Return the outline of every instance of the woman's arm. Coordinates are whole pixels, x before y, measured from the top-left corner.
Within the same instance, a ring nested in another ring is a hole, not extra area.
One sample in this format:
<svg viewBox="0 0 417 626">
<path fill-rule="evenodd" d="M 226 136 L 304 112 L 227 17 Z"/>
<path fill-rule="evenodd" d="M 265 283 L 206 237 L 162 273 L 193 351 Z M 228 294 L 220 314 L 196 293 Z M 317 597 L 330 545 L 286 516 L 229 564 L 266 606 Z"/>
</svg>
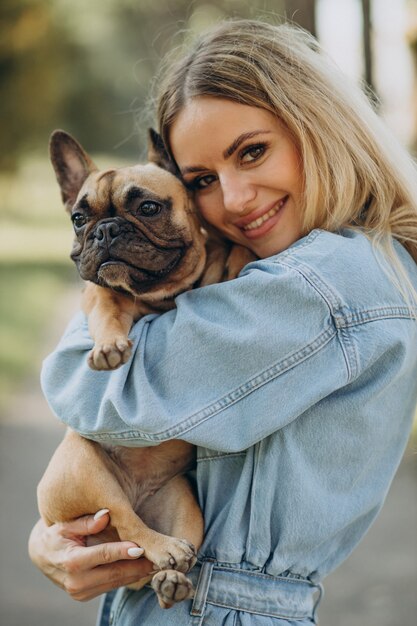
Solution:
<svg viewBox="0 0 417 626">
<path fill-rule="evenodd" d="M 86 516 L 68 523 L 54 524 L 48 528 L 41 519 L 35 524 L 29 539 L 29 554 L 34 564 L 50 579 L 69 594 L 75 600 L 86 601 L 115 588 L 133 583 L 146 576 L 152 571 L 153 565 L 146 559 L 136 557 L 134 550 L 138 548 L 133 542 L 121 542 L 107 543 L 86 547 L 86 537 L 102 531 L 110 521 L 107 514 L 96 519 L 92 516 Z M 127 552 L 133 549 L 133 554 Z"/>
<path fill-rule="evenodd" d="M 189 292 L 177 298 L 177 309 L 159 316 L 148 316 L 137 323 L 129 336 L 134 343 L 132 360 L 114 372 L 94 372 L 87 366 L 87 355 L 92 345 L 85 319 L 80 315 L 72 324 L 55 352 L 45 362 L 42 378 L 43 389 L 53 410 L 61 420 L 83 435 L 100 441 L 112 439 L 122 445 L 152 445 L 168 439 L 179 438 L 201 446 L 226 451 L 244 450 L 296 418 L 308 408 L 348 382 L 348 365 L 328 301 L 300 272 L 272 258 L 251 264 L 238 279 Z"/>
</svg>

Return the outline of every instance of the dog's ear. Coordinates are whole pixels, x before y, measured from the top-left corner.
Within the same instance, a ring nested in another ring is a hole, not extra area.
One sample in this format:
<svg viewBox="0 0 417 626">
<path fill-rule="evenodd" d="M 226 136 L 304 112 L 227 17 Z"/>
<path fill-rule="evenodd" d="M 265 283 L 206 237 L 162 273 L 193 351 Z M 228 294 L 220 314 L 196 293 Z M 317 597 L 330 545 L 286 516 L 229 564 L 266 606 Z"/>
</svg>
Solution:
<svg viewBox="0 0 417 626">
<path fill-rule="evenodd" d="M 50 137 L 49 147 L 50 157 L 61 190 L 63 202 L 68 212 L 70 211 L 75 202 L 79 192 L 85 180 L 91 172 L 97 170 L 95 164 L 82 147 L 69 133 L 61 130 L 55 130 Z"/>
<path fill-rule="evenodd" d="M 180 174 L 176 164 L 169 154 L 166 148 L 162 138 L 154 129 L 150 128 L 148 130 L 148 152 L 147 157 L 149 161 L 177 176 Z"/>
</svg>

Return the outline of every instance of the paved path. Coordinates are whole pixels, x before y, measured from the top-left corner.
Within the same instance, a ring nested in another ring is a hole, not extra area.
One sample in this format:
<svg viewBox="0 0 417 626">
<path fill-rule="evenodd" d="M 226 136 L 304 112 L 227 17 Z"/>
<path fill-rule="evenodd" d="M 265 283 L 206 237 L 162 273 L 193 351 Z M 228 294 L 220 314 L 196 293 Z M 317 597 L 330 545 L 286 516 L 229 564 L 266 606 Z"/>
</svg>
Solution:
<svg viewBox="0 0 417 626">
<path fill-rule="evenodd" d="M 35 495 L 36 485 L 63 432 L 50 413 L 41 395 L 36 381 L 31 380 L 23 387 L 16 401 L 0 422 L 1 551 L 0 572 L 0 625 L 6 626 L 94 626 L 97 601 L 81 604 L 68 599 L 65 593 L 55 587 L 32 565 L 27 556 L 27 539 L 31 528 L 37 518 Z M 320 626 L 412 626 L 416 623 L 417 603 L 417 451 L 409 449 L 398 472 L 382 513 L 360 547 L 337 572 L 326 580 L 326 593 L 319 612 Z M 69 315 L 73 305 L 64 304 L 65 315 Z"/>
<path fill-rule="evenodd" d="M 30 531 L 38 517 L 36 502 L 36 486 L 53 452 L 63 435 L 64 429 L 51 414 L 40 390 L 37 376 L 23 384 L 9 410 L 0 418 L 0 488 L 1 498 L 0 521 L 1 550 L 0 569 L 0 626 L 94 626 L 98 602 L 80 603 L 73 601 L 61 590 L 56 587 L 33 566 L 27 555 L 27 542 Z M 67 321 L 78 306 L 79 297 L 73 291 L 60 304 L 52 329 L 48 327 L 43 353 L 47 354 L 55 345 Z M 41 361 L 40 356 L 36 370 L 40 371 Z"/>
</svg>

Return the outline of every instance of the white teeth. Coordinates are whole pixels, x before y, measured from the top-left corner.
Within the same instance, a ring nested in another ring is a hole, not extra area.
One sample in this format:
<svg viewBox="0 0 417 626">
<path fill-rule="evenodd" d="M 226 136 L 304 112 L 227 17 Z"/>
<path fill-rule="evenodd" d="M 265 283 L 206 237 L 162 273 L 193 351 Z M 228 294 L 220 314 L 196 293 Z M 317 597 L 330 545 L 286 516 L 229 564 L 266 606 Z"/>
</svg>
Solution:
<svg viewBox="0 0 417 626">
<path fill-rule="evenodd" d="M 287 197 L 285 197 L 272 209 L 262 216 L 251 222 L 243 227 L 243 230 L 249 230 L 257 228 L 263 223 L 277 213 L 286 201 Z"/>
</svg>

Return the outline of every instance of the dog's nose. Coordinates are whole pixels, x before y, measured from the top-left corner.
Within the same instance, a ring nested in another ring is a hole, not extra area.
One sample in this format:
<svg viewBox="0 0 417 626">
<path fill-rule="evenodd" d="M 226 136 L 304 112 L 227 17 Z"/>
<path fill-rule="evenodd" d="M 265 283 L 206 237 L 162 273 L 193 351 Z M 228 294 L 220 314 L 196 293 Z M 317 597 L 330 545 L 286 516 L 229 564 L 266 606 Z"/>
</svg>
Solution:
<svg viewBox="0 0 417 626">
<path fill-rule="evenodd" d="M 108 222 L 103 222 L 98 225 L 95 232 L 97 240 L 100 242 L 110 243 L 112 240 L 118 236 L 120 232 L 120 228 L 118 224 L 113 221 Z"/>
</svg>

